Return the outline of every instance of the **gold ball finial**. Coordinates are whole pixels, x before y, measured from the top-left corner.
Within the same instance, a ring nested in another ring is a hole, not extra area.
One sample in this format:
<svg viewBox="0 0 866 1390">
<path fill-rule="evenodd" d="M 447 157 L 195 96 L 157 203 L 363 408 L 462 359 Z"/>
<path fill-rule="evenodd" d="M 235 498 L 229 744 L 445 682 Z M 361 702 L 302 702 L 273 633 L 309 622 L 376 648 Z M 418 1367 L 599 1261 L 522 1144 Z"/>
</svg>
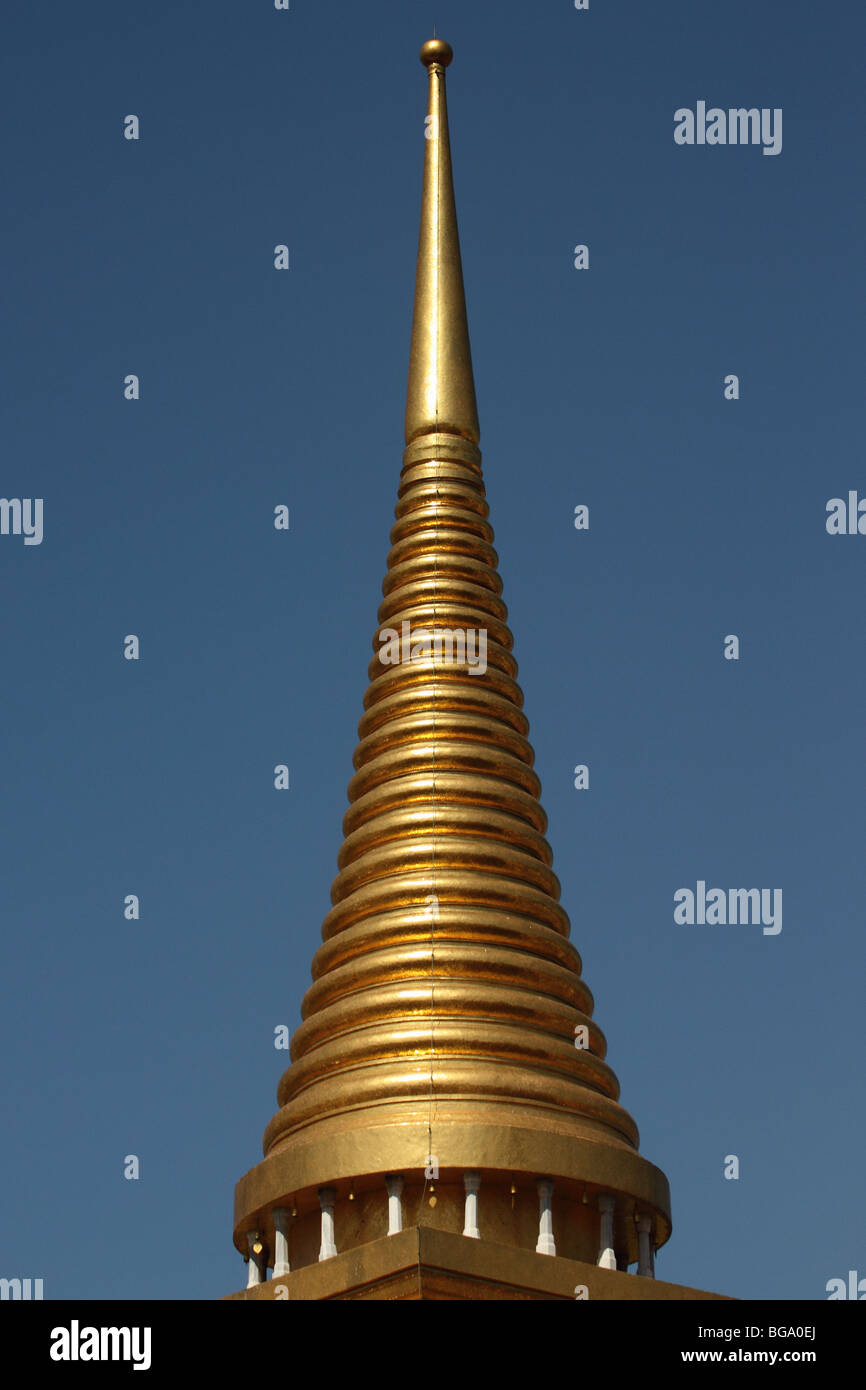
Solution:
<svg viewBox="0 0 866 1390">
<path fill-rule="evenodd" d="M 428 67 L 435 63 L 447 68 L 453 58 L 453 51 L 451 47 L 446 41 L 436 38 L 424 43 L 420 51 L 420 61 Z"/>
</svg>

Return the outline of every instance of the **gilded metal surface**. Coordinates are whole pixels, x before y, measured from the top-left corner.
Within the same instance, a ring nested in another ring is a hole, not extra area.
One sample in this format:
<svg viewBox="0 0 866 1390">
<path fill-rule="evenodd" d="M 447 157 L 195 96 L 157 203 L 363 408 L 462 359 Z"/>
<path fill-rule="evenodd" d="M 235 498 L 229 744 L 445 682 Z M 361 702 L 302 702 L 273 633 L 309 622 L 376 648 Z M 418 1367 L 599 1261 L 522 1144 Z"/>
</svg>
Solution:
<svg viewBox="0 0 866 1390">
<path fill-rule="evenodd" d="M 448 44 L 435 40 L 425 44 L 420 55 L 429 73 L 428 113 L 425 129 L 425 153 L 421 220 L 405 426 L 406 444 L 420 435 L 438 431 L 456 434 L 477 442 L 480 436 L 472 369 L 452 175 L 445 89 L 445 69 L 453 56 Z"/>
<path fill-rule="evenodd" d="M 439 1300 L 458 1301 L 539 1299 L 575 1302 L 575 1286 L 585 1285 L 591 1304 L 600 1301 L 729 1301 L 723 1295 L 601 1268 L 578 1257 L 542 1256 L 524 1248 L 509 1247 L 500 1239 L 466 1239 L 454 1233 L 422 1226 L 377 1240 L 320 1263 L 311 1263 L 284 1277 L 229 1295 L 225 1301 L 271 1301 L 280 1296 L 292 1301 L 351 1300 Z M 615 1364 L 617 1348 L 612 1345 L 610 1360 Z"/>
<path fill-rule="evenodd" d="M 377 628 L 336 877 L 288 1067 L 278 1087 L 279 1110 L 265 1132 L 265 1160 L 237 1184 L 235 1242 L 244 1251 L 246 1230 L 273 1229 L 272 1208 L 293 1203 L 315 1225 L 318 1185 L 337 1185 L 337 1238 L 359 1220 L 357 1207 L 349 1218 L 347 1181 L 375 1190 L 375 1221 L 385 1222 L 384 1174 L 397 1173 L 416 1183 L 432 1153 L 458 1184 L 466 1168 L 486 1173 L 480 1205 L 497 1181 L 522 1181 L 522 1221 L 537 1222 L 536 1176 L 555 1177 L 558 1197 L 584 1206 L 574 1231 L 588 1230 L 585 1197 L 615 1193 L 623 1248 L 636 1258 L 635 1214 L 651 1214 L 656 1246 L 670 1234 L 669 1199 L 665 1176 L 638 1154 L 638 1127 L 618 1102 L 619 1085 L 605 1058 L 606 1047 L 559 897 L 507 616 L 483 485 L 443 90 L 450 49 L 438 40 L 421 52 L 429 73 L 433 138 L 425 140 L 424 186 L 403 469 L 379 616 L 381 627 L 486 631 L 485 671 L 436 656 L 383 665 Z M 575 1028 L 587 1027 L 588 1047 L 575 1047 Z M 447 1223 L 445 1202 L 429 1220 Z M 507 1224 L 496 1239 L 518 1240 Z"/>
</svg>

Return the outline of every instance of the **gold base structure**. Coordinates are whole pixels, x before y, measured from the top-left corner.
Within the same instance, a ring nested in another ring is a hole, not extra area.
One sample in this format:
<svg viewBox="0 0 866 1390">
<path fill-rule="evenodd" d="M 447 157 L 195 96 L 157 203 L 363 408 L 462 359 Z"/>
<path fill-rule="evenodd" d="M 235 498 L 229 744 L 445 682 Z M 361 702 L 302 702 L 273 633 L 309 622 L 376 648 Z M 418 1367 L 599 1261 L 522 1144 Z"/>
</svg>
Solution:
<svg viewBox="0 0 866 1390">
<path fill-rule="evenodd" d="M 268 1300 L 372 1300 L 423 1301 L 504 1300 L 675 1301 L 692 1300 L 727 1301 L 723 1296 L 662 1281 L 638 1277 L 570 1259 L 539 1255 L 526 1250 L 502 1246 L 487 1240 L 470 1240 L 455 1234 L 426 1227 L 415 1227 L 244 1291 L 229 1296 L 225 1301 Z"/>
<path fill-rule="evenodd" d="M 652 1278 L 654 1253 L 671 1235 L 670 1198 L 665 1174 L 639 1154 L 637 1125 L 623 1107 L 559 895 L 540 794 L 486 502 L 452 179 L 445 88 L 450 46 L 437 39 L 421 48 L 429 80 L 422 208 L 402 473 L 338 866 L 288 1069 L 278 1087 L 278 1110 L 265 1131 L 263 1160 L 236 1187 L 234 1241 L 252 1265 L 252 1287 L 232 1298 L 394 1298 L 574 1298 L 577 1285 L 591 1298 L 711 1298 Z"/>
</svg>

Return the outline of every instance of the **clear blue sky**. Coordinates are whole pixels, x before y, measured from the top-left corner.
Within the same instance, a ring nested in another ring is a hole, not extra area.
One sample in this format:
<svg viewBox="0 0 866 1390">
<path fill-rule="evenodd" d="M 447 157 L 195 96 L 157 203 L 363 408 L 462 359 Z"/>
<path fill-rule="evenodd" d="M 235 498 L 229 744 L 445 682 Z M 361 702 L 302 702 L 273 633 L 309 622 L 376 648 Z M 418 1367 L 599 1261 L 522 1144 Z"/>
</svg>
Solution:
<svg viewBox="0 0 866 1390">
<path fill-rule="evenodd" d="M 0 1276 L 44 1277 L 46 1298 L 216 1298 L 246 1282 L 231 1240 L 233 1183 L 256 1162 L 286 1056 L 272 1047 L 275 1024 L 296 1025 L 333 878 L 398 481 L 420 196 L 426 80 L 416 53 L 435 23 L 457 52 L 448 77 L 454 167 L 489 503 L 563 899 L 642 1151 L 670 1176 L 675 1227 L 658 1275 L 747 1298 L 824 1299 L 827 1279 L 866 1269 L 863 1157 L 864 536 L 829 537 L 826 501 L 866 487 L 863 448 L 864 10 L 849 4 L 604 0 L 490 4 L 451 0 L 297 0 L 282 14 L 268 0 L 16 5 L 3 21 L 5 271 L 3 496 L 44 498 L 44 542 L 0 535 L 2 1045 L 5 1136 L 0 1153 Z M 710 886 L 783 888 L 783 930 L 676 925 L 673 893 L 702 879 Z M 675 145 L 674 111 L 707 104 L 783 109 L 783 150 Z M 123 920 L 125 894 L 141 895 L 141 921 Z M 291 767 L 291 791 L 273 790 L 274 764 Z M 271 528 L 276 504 L 291 507 L 289 534 Z M 141 376 L 141 400 L 123 400 L 125 374 Z M 590 765 L 590 790 L 572 789 L 574 764 Z M 274 244 L 289 244 L 291 270 L 274 271 Z M 127 633 L 141 636 L 140 662 L 122 658 Z M 725 374 L 739 374 L 740 401 L 723 400 Z M 590 505 L 590 531 L 574 531 L 575 504 Z M 590 245 L 590 270 L 572 268 L 575 244 Z M 140 116 L 141 140 L 123 140 L 128 113 Z M 140 1156 L 139 1182 L 121 1176 L 128 1153 Z M 740 1180 L 723 1179 L 725 1155 L 739 1155 Z M 722 658 L 729 633 L 741 639 L 740 661 Z"/>
</svg>

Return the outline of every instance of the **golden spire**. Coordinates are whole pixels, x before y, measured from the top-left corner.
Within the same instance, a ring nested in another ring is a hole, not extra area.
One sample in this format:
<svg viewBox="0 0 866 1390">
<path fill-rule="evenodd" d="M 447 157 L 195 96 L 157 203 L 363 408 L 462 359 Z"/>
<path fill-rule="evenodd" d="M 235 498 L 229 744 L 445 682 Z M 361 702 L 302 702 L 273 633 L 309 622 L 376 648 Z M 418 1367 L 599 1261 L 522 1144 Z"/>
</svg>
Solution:
<svg viewBox="0 0 866 1390">
<path fill-rule="evenodd" d="M 637 1125 L 618 1103 L 619 1083 L 605 1059 L 606 1046 L 560 901 L 509 628 L 482 475 L 445 113 L 444 74 L 452 49 L 438 38 L 425 44 L 420 54 L 429 71 L 432 138 L 425 140 L 425 171 L 404 457 L 389 554 L 335 882 L 287 1070 L 278 1087 L 279 1110 L 264 1133 L 265 1159 L 236 1186 L 235 1244 L 246 1253 L 251 1232 L 271 1243 L 291 1214 L 292 1271 L 311 1264 L 333 1251 L 323 1223 L 333 1222 L 337 1251 L 353 1251 L 386 1235 L 388 1202 L 401 1202 L 403 1225 L 463 1230 L 464 1184 L 479 1182 L 480 1235 L 519 1252 L 552 1253 L 553 1236 L 538 1235 L 539 1205 L 555 1188 L 557 1253 L 596 1264 L 602 1238 L 604 1259 L 638 1260 L 640 1229 L 646 1250 L 663 1244 L 671 1230 L 665 1175 L 639 1155 Z"/>
<path fill-rule="evenodd" d="M 425 152 L 421 217 L 405 428 L 406 444 L 429 432 L 453 433 L 477 442 L 480 436 L 472 368 L 452 174 L 444 72 L 454 56 L 448 43 L 434 38 L 423 45 L 420 56 L 429 73 L 428 112 L 425 124 Z"/>
</svg>

